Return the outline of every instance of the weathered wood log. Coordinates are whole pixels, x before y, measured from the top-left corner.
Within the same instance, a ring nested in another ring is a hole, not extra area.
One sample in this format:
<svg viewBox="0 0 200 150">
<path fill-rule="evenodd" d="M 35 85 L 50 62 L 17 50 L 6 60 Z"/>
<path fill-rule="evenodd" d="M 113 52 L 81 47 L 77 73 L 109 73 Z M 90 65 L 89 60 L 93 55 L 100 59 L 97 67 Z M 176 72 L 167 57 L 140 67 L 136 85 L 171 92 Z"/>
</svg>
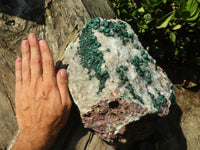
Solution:
<svg viewBox="0 0 200 150">
<path fill-rule="evenodd" d="M 35 33 L 39 39 L 45 39 L 48 43 L 52 51 L 54 57 L 54 61 L 63 60 L 63 53 L 68 44 L 74 40 L 85 23 L 92 17 L 114 18 L 114 14 L 108 4 L 107 0 L 1 0 L 0 3 L 0 150 L 10 149 L 14 143 L 19 133 L 15 116 L 14 97 L 15 76 L 14 73 L 14 63 L 16 56 L 21 56 L 20 48 L 20 44 L 23 39 L 26 39 L 29 33 Z M 117 146 L 110 146 L 95 135 L 94 135 L 92 130 L 85 129 L 82 124 L 77 107 L 74 105 L 67 125 L 60 133 L 52 149 L 57 150 L 112 150 L 116 149 L 121 150 L 128 150 L 133 149 L 148 150 L 152 149 L 167 150 L 171 149 L 182 150 L 186 150 L 186 140 L 182 132 L 180 125 L 181 115 L 182 113 L 180 109 L 177 105 L 173 107 L 171 112 L 168 117 L 158 120 L 155 126 L 156 130 L 153 136 L 146 140 L 138 142 L 133 142 L 128 144 Z M 198 141 L 198 128 L 191 128 L 190 122 L 187 123 L 183 122 L 184 131 L 189 138 L 191 136 Z M 191 108 L 195 113 L 199 112 L 199 102 L 197 102 Z M 179 103 L 184 102 L 185 97 L 179 96 L 177 99 Z M 195 145 L 198 150 L 198 145 L 192 143 L 196 143 L 190 140 L 189 144 L 190 146 Z M 200 116 L 196 115 L 193 115 L 194 120 L 198 120 Z M 195 129 L 194 134 L 187 132 L 188 127 L 190 131 Z M 188 110 L 188 113 L 183 116 L 187 118 L 187 114 L 191 114 L 191 110 Z M 195 93 L 191 93 L 188 97 L 193 97 Z M 196 127 L 200 123 L 196 121 Z M 179 95 L 183 95 L 180 91 Z M 189 150 L 193 150 L 191 147 Z"/>
<path fill-rule="evenodd" d="M 61 0 L 57 1 L 53 0 L 33 0 L 18 0 L 12 1 L 8 0 L 4 0 L 0 2 L 0 149 L 5 149 L 8 145 L 9 141 L 13 139 L 15 133 L 17 133 L 17 124 L 15 115 L 14 100 L 14 90 L 15 82 L 14 67 L 14 63 L 16 56 L 21 55 L 20 48 L 20 44 L 23 39 L 26 39 L 27 35 L 32 32 L 36 34 L 39 39 L 44 39 L 48 42 L 53 54 L 55 62 L 62 59 L 62 54 L 68 43 L 72 41 L 78 34 L 77 33 L 90 18 L 100 16 L 106 18 L 113 18 L 114 15 L 106 0 Z M 63 148 L 62 140 L 56 144 L 55 149 Z M 71 147 L 68 145 L 69 149 L 73 149 L 79 141 L 75 141 Z M 71 125 L 73 126 L 73 130 L 80 131 L 78 124 L 77 126 Z M 70 138 L 77 138 L 78 133 L 71 135 L 69 134 Z M 64 135 L 61 136 L 67 137 L 68 134 Z M 66 129 L 69 133 L 71 130 Z"/>
</svg>

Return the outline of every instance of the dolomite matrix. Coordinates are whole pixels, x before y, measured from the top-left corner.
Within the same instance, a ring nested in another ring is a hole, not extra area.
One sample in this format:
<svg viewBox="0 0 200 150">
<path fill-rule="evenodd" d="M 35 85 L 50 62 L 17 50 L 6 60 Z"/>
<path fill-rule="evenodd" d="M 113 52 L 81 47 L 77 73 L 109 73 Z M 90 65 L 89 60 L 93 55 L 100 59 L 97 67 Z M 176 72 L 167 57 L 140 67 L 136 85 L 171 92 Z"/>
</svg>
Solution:
<svg viewBox="0 0 200 150">
<path fill-rule="evenodd" d="M 85 26 L 79 36 L 74 43 L 70 43 L 66 49 L 65 54 L 65 59 L 69 65 L 68 70 L 69 89 L 75 103 L 79 109 L 84 127 L 93 129 L 95 133 L 104 140 L 110 143 L 120 142 L 124 144 L 127 140 L 126 134 L 129 132 L 127 130 L 131 123 L 134 130 L 138 131 L 138 135 L 133 135 L 132 139 L 137 139 L 142 137 L 142 131 L 149 123 L 142 123 L 134 127 L 134 123 L 139 123 L 145 116 L 154 115 L 161 117 L 167 115 L 169 112 L 169 108 L 175 100 L 175 92 L 172 84 L 162 69 L 156 65 L 156 62 L 143 47 L 139 41 L 137 36 L 128 24 L 120 20 L 105 20 L 101 18 L 92 18 Z"/>
</svg>

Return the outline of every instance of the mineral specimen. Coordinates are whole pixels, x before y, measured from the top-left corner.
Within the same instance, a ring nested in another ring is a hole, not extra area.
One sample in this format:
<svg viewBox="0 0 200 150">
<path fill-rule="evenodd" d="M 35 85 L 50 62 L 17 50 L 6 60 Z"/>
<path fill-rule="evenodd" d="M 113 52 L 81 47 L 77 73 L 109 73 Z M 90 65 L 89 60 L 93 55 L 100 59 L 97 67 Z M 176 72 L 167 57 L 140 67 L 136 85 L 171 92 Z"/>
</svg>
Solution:
<svg viewBox="0 0 200 150">
<path fill-rule="evenodd" d="M 74 43 L 70 43 L 66 49 L 65 58 L 69 65 L 68 69 L 69 89 L 75 103 L 79 108 L 83 124 L 87 128 L 91 128 L 101 138 L 110 143 L 117 142 L 126 142 L 126 136 L 123 136 L 129 125 L 136 122 L 140 122 L 141 119 L 150 114 L 156 115 L 161 117 L 167 115 L 169 111 L 169 107 L 174 103 L 175 97 L 175 93 L 172 84 L 162 69 L 156 65 L 156 62 L 143 47 L 139 41 L 137 36 L 128 24 L 120 20 L 107 20 L 100 18 L 92 18 L 85 26 L 79 36 Z M 137 131 L 137 126 L 135 128 Z M 141 129 L 142 124 L 140 126 Z"/>
</svg>

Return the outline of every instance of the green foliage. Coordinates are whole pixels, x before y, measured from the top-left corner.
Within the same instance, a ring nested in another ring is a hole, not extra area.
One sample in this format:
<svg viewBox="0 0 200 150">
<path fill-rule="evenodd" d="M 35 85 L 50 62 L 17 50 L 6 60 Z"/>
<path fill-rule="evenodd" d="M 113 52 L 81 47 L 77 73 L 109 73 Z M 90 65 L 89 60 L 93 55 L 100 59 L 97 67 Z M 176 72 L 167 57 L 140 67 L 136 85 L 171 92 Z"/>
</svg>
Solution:
<svg viewBox="0 0 200 150">
<path fill-rule="evenodd" d="M 110 0 L 111 2 L 117 18 L 124 20 L 131 24 L 133 28 L 137 33 L 146 49 L 155 57 L 164 57 L 162 56 L 182 58 L 189 59 L 200 56 L 200 50 L 199 52 L 200 44 L 200 0 Z"/>
</svg>

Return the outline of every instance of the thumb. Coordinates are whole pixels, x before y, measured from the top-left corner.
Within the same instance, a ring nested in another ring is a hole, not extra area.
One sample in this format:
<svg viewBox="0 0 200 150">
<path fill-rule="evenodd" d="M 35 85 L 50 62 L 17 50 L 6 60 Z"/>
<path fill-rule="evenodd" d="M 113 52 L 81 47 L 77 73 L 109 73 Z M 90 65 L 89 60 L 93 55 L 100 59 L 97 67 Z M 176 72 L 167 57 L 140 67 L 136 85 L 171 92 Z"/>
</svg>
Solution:
<svg viewBox="0 0 200 150">
<path fill-rule="evenodd" d="M 72 101 L 71 103 L 71 99 L 69 95 L 68 86 L 67 74 L 66 69 L 60 69 L 57 74 L 57 82 L 58 88 L 60 92 L 61 97 L 61 101 L 63 105 L 67 105 L 67 106 L 71 107 Z"/>
</svg>

